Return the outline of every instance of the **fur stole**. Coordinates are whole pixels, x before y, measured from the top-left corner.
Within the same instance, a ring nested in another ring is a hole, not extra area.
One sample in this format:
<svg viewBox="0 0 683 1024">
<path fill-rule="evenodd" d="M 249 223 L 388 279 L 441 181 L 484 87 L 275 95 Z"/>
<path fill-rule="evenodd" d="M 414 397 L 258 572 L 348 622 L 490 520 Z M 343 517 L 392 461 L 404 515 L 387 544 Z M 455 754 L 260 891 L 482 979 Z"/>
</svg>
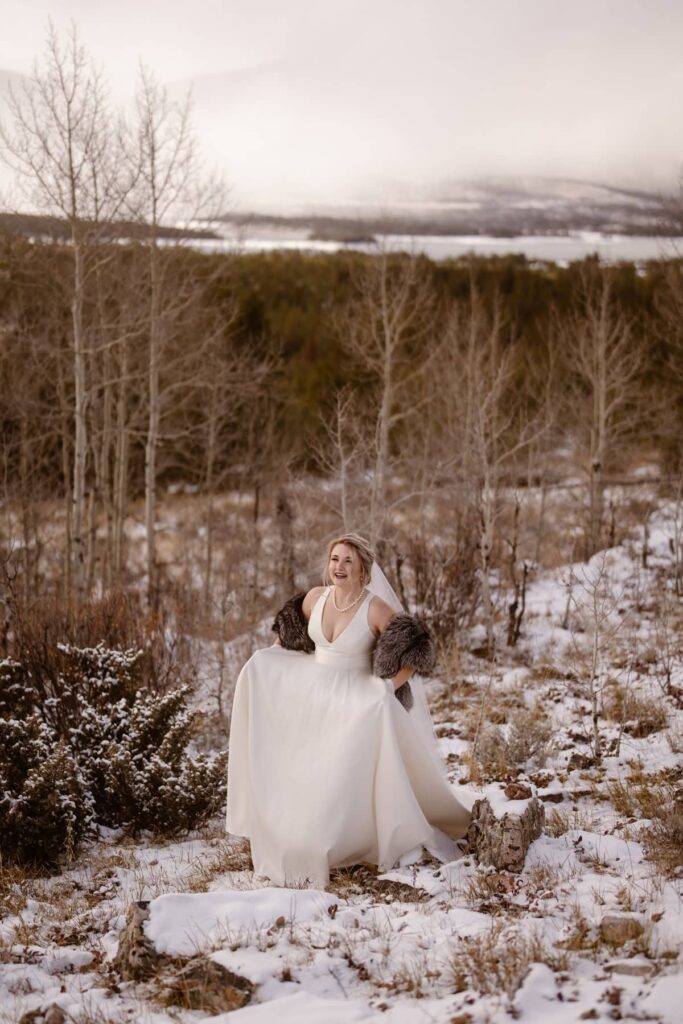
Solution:
<svg viewBox="0 0 683 1024">
<path fill-rule="evenodd" d="M 392 678 L 403 668 L 411 668 L 421 675 L 429 675 L 435 665 L 435 653 L 433 643 L 427 629 L 413 616 L 403 613 L 396 613 L 379 637 L 372 656 L 372 670 L 374 674 L 383 678 Z M 413 705 L 413 695 L 408 681 L 396 690 L 396 696 L 408 711 Z"/>
<path fill-rule="evenodd" d="M 272 625 L 272 630 L 278 634 L 281 644 L 285 649 L 312 653 L 315 649 L 315 645 L 307 630 L 307 623 L 302 608 L 305 593 L 302 592 L 289 599 L 276 615 Z"/>
<path fill-rule="evenodd" d="M 421 675 L 428 675 L 433 669 L 435 662 L 434 645 L 427 630 L 415 617 L 401 612 L 393 617 L 378 639 L 372 654 L 372 671 L 374 675 L 390 680 L 403 668 L 411 668 Z M 305 594 L 300 593 L 286 602 L 275 617 L 272 628 L 278 635 L 282 646 L 286 649 L 312 653 L 316 648 L 307 631 L 307 622 L 303 614 L 302 605 Z M 396 690 L 395 696 L 408 711 L 413 705 L 413 695 L 408 681 Z"/>
</svg>

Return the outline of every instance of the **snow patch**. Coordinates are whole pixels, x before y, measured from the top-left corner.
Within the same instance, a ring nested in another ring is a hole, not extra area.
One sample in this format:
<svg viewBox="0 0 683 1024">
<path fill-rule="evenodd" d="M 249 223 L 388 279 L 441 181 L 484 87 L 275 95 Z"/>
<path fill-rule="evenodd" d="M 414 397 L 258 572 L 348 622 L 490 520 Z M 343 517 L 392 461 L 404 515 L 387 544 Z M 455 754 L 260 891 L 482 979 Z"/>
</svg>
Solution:
<svg viewBox="0 0 683 1024">
<path fill-rule="evenodd" d="M 150 916 L 145 926 L 146 934 L 159 953 L 182 956 L 192 955 L 212 944 L 238 932 L 273 927 L 281 916 L 288 922 L 299 922 L 312 920 L 324 914 L 332 904 L 338 903 L 338 898 L 317 890 L 297 890 L 273 887 L 267 887 L 259 890 L 189 894 L 169 894 L 158 897 L 150 902 Z"/>
<path fill-rule="evenodd" d="M 263 1004 L 245 1007 L 240 1010 L 204 1019 L 206 1024 L 271 1024 L 275 1021 L 279 1024 L 338 1024 L 349 1024 L 353 1022 L 377 1018 L 367 1004 L 357 1000 L 333 999 L 321 998 L 309 992 L 304 991 Z"/>
</svg>

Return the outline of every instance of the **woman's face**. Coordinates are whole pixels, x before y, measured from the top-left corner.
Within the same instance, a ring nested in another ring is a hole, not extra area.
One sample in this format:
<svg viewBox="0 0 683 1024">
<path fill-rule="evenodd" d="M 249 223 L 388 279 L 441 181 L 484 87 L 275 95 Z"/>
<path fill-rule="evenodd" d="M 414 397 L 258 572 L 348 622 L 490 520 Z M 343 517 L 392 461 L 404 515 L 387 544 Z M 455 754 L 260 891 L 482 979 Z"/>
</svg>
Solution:
<svg viewBox="0 0 683 1024">
<path fill-rule="evenodd" d="M 336 585 L 341 586 L 355 592 L 361 588 L 362 564 L 357 551 L 352 546 L 339 542 L 332 550 L 328 567 L 329 578 Z"/>
</svg>

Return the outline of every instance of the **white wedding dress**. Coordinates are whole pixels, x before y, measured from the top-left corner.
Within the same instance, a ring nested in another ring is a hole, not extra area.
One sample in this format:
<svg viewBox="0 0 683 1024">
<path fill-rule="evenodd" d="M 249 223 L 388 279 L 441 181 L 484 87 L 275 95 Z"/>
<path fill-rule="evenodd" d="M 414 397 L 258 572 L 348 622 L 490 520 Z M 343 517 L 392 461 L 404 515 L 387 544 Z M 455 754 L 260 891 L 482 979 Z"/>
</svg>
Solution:
<svg viewBox="0 0 683 1024">
<path fill-rule="evenodd" d="M 369 862 L 387 871 L 406 853 L 423 846 L 444 862 L 458 854 L 453 840 L 465 836 L 470 816 L 451 791 L 430 725 L 427 734 L 417 706 L 408 713 L 395 697 L 392 683 L 371 674 L 371 652 L 376 640 L 368 623 L 369 592 L 342 633 L 331 643 L 323 633 L 322 612 L 331 588 L 325 589 L 312 610 L 307 630 L 316 646 L 314 654 L 286 650 L 278 645 L 254 652 L 237 679 L 232 715 L 229 748 L 227 831 L 250 839 L 254 870 L 276 884 L 325 886 L 333 867 Z"/>
</svg>

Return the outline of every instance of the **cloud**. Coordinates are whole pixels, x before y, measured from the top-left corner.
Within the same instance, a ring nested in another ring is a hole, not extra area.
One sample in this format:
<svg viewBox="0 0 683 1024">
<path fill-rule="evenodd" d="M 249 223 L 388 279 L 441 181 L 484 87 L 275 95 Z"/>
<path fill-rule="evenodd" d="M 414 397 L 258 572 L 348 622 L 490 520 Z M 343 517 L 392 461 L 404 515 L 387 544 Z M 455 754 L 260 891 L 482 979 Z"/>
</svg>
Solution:
<svg viewBox="0 0 683 1024">
<path fill-rule="evenodd" d="M 342 0 L 184 0 L 99 2 L 11 0 L 0 64 L 22 70 L 41 42 L 36 27 L 50 13 L 58 27 L 75 18 L 93 55 L 105 65 L 117 98 L 130 95 L 140 58 L 178 93 L 193 83 L 197 133 L 209 163 L 221 165 L 238 198 L 276 198 L 286 194 L 349 195 L 374 187 L 379 193 L 393 182 L 429 183 L 443 178 L 484 174 L 545 174 L 582 177 L 653 186 L 673 183 L 683 158 L 683 119 L 679 115 L 683 87 L 683 6 L 673 0 L 573 0 L 571 6 L 537 0 Z"/>
</svg>

